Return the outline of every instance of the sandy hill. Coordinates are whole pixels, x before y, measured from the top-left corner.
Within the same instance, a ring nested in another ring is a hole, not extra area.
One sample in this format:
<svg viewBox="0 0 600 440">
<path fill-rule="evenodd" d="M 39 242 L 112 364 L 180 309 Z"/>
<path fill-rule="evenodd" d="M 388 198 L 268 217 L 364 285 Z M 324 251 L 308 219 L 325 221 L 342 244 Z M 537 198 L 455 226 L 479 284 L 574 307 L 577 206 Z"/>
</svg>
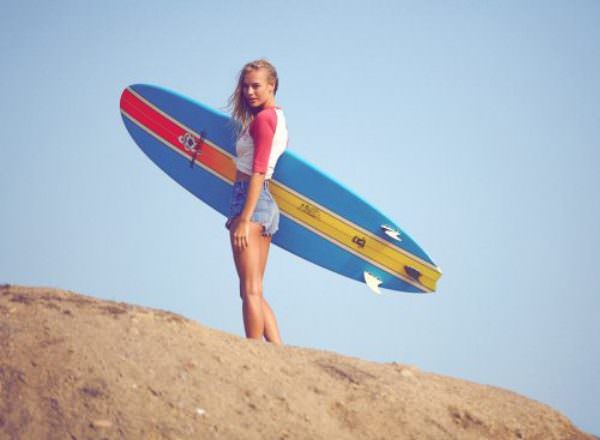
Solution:
<svg viewBox="0 0 600 440">
<path fill-rule="evenodd" d="M 11 439 L 291 439 L 594 439 L 574 427 L 568 419 L 549 407 L 505 390 L 427 373 L 410 366 L 368 362 L 327 352 L 259 343 L 207 328 L 173 313 L 102 300 L 60 290 L 0 285 L 0 439 Z"/>
</svg>

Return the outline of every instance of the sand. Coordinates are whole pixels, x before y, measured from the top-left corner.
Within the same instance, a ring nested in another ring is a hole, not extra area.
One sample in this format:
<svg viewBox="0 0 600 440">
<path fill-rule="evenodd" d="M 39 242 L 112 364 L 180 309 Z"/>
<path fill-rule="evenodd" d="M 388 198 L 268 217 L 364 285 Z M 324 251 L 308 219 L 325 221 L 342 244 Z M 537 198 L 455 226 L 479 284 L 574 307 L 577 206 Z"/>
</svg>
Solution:
<svg viewBox="0 0 600 440">
<path fill-rule="evenodd" d="M 0 439 L 387 439 L 595 439 L 579 430 L 565 417 L 548 406 L 506 390 L 420 371 L 417 367 L 395 363 L 375 363 L 322 351 L 287 346 L 279 347 L 214 330 L 170 312 L 113 302 L 55 289 L 0 285 Z"/>
</svg>

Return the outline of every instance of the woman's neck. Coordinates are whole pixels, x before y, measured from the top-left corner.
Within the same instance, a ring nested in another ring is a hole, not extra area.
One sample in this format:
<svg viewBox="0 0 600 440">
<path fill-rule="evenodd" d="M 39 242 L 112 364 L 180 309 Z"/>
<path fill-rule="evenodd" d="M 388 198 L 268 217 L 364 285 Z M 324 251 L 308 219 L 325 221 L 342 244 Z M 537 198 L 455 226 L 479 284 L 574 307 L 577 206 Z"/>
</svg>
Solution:
<svg viewBox="0 0 600 440">
<path fill-rule="evenodd" d="M 276 107 L 276 105 L 274 101 L 273 102 L 265 104 L 259 107 L 257 107 L 253 109 L 252 110 L 253 115 L 255 115 L 266 109 Z"/>
</svg>

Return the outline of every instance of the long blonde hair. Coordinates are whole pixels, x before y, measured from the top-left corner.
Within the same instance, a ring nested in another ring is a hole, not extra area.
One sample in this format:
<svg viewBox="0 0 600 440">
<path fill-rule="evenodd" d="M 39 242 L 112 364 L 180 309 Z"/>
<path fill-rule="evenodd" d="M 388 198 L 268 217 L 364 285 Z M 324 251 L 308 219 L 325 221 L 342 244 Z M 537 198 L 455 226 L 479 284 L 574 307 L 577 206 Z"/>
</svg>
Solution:
<svg viewBox="0 0 600 440">
<path fill-rule="evenodd" d="M 231 112 L 232 118 L 241 123 L 242 128 L 246 128 L 252 119 L 252 112 L 243 95 L 243 83 L 245 74 L 251 71 L 263 68 L 268 72 L 268 81 L 274 85 L 274 95 L 276 94 L 279 82 L 277 72 L 275 68 L 270 62 L 265 59 L 259 59 L 248 63 L 241 69 L 235 91 L 233 92 L 228 101 L 228 107 Z"/>
</svg>

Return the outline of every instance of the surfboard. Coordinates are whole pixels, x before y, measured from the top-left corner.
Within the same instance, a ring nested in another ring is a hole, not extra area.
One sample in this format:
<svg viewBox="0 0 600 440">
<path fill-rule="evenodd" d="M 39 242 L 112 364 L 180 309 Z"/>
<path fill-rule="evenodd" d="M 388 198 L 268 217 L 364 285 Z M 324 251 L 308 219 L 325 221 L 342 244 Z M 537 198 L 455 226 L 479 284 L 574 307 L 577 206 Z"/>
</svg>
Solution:
<svg viewBox="0 0 600 440">
<path fill-rule="evenodd" d="M 367 284 L 373 291 L 380 293 L 380 288 L 415 293 L 430 293 L 435 291 L 441 270 L 415 241 L 394 222 L 353 192 L 288 148 L 278 161 L 270 186 L 271 191 L 281 211 L 280 228 L 273 238 L 273 243 L 300 257 L 339 274 Z M 145 154 L 168 175 L 195 196 L 227 217 L 232 186 L 235 179 L 235 143 L 239 125 L 226 114 L 180 94 L 155 85 L 135 84 L 123 90 L 120 101 L 120 110 L 123 121 L 130 135 Z"/>
</svg>

